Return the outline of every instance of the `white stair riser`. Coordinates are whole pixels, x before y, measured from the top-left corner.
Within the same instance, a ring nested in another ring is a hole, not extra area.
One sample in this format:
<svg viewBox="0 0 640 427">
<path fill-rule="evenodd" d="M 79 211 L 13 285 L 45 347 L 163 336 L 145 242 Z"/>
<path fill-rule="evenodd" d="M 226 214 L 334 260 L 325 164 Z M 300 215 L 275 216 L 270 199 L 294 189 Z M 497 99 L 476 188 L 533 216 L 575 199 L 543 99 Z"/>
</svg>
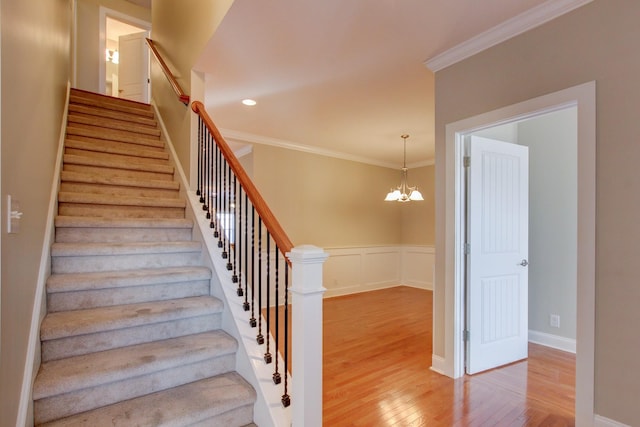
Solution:
<svg viewBox="0 0 640 427">
<path fill-rule="evenodd" d="M 36 415 L 36 424 L 115 403 L 124 400 L 171 388 L 194 381 L 232 371 L 235 367 L 235 358 L 234 353 L 217 358 L 203 361 L 138 377 L 47 398 L 39 400 L 34 402 L 34 411 Z"/>
<path fill-rule="evenodd" d="M 177 253 L 159 253 L 137 254 L 111 255 L 67 256 L 52 256 L 52 273 L 79 273 L 112 271 L 147 268 L 188 266 L 196 266 L 201 264 L 201 252 L 179 252 Z"/>
<path fill-rule="evenodd" d="M 171 338 L 198 333 L 212 331 L 221 328 L 221 313 L 211 313 L 213 314 L 150 324 L 127 328 L 51 340 L 42 342 L 42 361 L 48 361 L 100 351 Z"/>
<path fill-rule="evenodd" d="M 47 298 L 47 307 L 49 312 L 54 312 L 111 306 L 123 304 L 147 302 L 189 297 L 209 295 L 209 280 L 200 280 L 202 281 L 183 282 L 119 288 L 111 288 L 92 290 L 50 293 Z"/>
<path fill-rule="evenodd" d="M 68 243 L 113 242 L 111 243 L 128 242 L 156 242 L 179 241 L 187 241 L 191 240 L 192 232 L 190 228 L 112 228 L 67 227 L 60 227 L 56 229 L 56 242 Z"/>
</svg>

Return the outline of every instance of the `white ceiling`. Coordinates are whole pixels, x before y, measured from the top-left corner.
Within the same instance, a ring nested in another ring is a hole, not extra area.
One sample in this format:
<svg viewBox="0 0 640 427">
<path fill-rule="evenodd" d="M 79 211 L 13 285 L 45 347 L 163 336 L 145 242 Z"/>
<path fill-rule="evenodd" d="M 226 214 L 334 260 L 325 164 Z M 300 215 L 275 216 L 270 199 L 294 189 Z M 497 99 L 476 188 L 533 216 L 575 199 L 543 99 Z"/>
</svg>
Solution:
<svg viewBox="0 0 640 427">
<path fill-rule="evenodd" d="M 366 0 L 236 0 L 205 50 L 196 68 L 207 73 L 207 110 L 228 140 L 272 143 L 392 167 L 400 167 L 402 163 L 402 133 L 410 134 L 407 144 L 407 162 L 411 166 L 432 162 L 434 155 L 434 78 L 425 61 L 532 8 L 560 0 Z M 253 98 L 259 103 L 254 107 L 246 107 L 239 102 L 245 98 Z"/>
</svg>

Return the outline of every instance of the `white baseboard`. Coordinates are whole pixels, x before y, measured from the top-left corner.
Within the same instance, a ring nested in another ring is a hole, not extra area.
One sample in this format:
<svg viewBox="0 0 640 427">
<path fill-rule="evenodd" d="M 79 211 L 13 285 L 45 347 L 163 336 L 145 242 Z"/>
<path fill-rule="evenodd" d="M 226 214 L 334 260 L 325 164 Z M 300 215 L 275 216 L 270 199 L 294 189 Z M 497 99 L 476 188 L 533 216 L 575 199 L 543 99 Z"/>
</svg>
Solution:
<svg viewBox="0 0 640 427">
<path fill-rule="evenodd" d="M 595 415 L 594 420 L 594 427 L 631 427 L 627 425 L 604 417 L 603 417 L 599 415 Z"/>
<path fill-rule="evenodd" d="M 432 354 L 432 366 L 429 368 L 433 371 L 442 375 L 446 375 L 445 359 L 442 357 Z"/>
<path fill-rule="evenodd" d="M 576 340 L 532 330 L 529 330 L 528 337 L 529 342 L 542 345 L 564 351 L 576 354 Z"/>
</svg>

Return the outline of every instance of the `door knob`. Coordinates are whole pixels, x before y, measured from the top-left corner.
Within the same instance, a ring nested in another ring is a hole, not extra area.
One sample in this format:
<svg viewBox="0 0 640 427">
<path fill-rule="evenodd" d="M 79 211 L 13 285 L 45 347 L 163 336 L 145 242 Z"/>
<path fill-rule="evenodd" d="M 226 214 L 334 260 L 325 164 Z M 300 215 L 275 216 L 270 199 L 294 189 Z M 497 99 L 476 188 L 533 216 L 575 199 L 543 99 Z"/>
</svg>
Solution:
<svg viewBox="0 0 640 427">
<path fill-rule="evenodd" d="M 529 264 L 527 260 L 525 259 L 523 259 L 519 264 L 519 265 L 524 267 L 528 265 Z"/>
</svg>

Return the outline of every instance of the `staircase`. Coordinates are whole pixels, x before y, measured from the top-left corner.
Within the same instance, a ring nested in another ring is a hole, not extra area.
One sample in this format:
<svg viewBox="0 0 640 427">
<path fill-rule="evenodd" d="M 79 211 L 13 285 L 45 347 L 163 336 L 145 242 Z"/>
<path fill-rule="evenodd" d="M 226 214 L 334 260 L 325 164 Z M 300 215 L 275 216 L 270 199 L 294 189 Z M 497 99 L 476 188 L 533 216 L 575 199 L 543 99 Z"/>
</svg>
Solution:
<svg viewBox="0 0 640 427">
<path fill-rule="evenodd" d="M 58 202 L 58 216 L 55 220 L 56 238 L 51 250 L 51 275 L 47 283 L 47 313 L 41 325 L 42 362 L 33 387 L 35 425 L 52 426 L 155 426 L 216 425 L 243 426 L 252 423 L 255 390 L 235 372 L 236 341 L 221 329 L 222 302 L 210 295 L 211 270 L 203 266 L 202 244 L 192 240 L 192 221 L 185 219 L 185 203 L 150 106 L 72 89 L 70 101 L 64 159 Z"/>
</svg>

